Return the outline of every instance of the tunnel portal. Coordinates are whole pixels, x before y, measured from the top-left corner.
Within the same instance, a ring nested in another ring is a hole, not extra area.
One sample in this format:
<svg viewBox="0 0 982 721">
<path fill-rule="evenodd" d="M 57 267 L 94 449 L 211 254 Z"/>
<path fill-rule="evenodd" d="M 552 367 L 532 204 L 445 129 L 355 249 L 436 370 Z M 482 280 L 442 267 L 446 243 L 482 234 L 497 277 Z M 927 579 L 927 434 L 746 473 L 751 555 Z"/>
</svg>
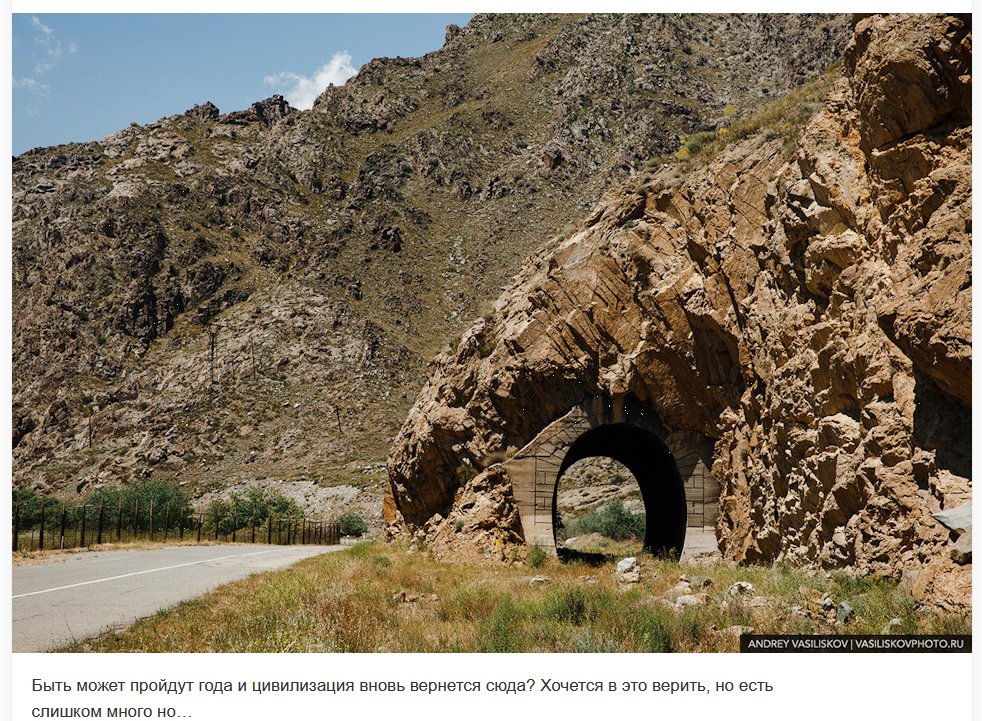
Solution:
<svg viewBox="0 0 982 721">
<path fill-rule="evenodd" d="M 644 550 L 659 555 L 680 554 L 684 545 L 687 514 L 685 490 L 672 454 L 661 440 L 649 430 L 626 423 L 600 425 L 582 434 L 567 451 L 556 478 L 557 490 L 554 494 L 554 529 L 556 516 L 555 501 L 558 494 L 558 484 L 565 471 L 577 461 L 590 457 L 609 457 L 623 464 L 631 473 L 639 485 L 645 509 L 646 523 Z"/>
<path fill-rule="evenodd" d="M 512 484 L 526 543 L 540 546 L 552 553 L 556 551 L 555 528 L 557 490 L 562 474 L 578 460 L 599 456 L 613 458 L 627 467 L 639 484 L 646 513 L 645 550 L 658 554 L 682 553 L 687 527 L 715 526 L 720 491 L 710 472 L 713 444 L 705 435 L 689 431 L 674 431 L 666 427 L 647 404 L 630 398 L 611 399 L 600 397 L 584 401 L 545 428 L 529 443 L 504 463 Z"/>
</svg>

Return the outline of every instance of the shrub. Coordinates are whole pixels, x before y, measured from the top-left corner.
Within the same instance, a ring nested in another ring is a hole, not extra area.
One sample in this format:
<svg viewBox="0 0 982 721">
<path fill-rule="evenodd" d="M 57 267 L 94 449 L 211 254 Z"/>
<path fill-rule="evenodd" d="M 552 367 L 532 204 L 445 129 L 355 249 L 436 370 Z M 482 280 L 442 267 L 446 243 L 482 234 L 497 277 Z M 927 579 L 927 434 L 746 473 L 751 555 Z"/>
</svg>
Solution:
<svg viewBox="0 0 982 721">
<path fill-rule="evenodd" d="M 536 544 L 531 547 L 528 556 L 528 562 L 531 567 L 538 568 L 544 564 L 548 557 L 546 552 L 540 545 Z"/>
<path fill-rule="evenodd" d="M 478 474 L 477 469 L 470 463 L 465 461 L 456 468 L 454 474 L 456 480 L 459 486 L 464 486 Z"/>
<path fill-rule="evenodd" d="M 589 606 L 585 591 L 577 586 L 572 586 L 550 593 L 546 598 L 544 604 L 546 616 L 558 621 L 579 625 L 591 617 Z"/>
<path fill-rule="evenodd" d="M 95 489 L 85 497 L 84 504 L 90 507 L 98 507 L 101 503 L 108 509 L 117 509 L 122 508 L 124 520 L 130 518 L 138 528 L 149 529 L 151 509 L 153 509 L 154 528 L 161 529 L 166 518 L 170 527 L 176 527 L 179 518 L 185 521 L 185 527 L 189 527 L 192 513 L 189 496 L 175 482 L 151 478 L 140 480 L 127 486 Z"/>
<path fill-rule="evenodd" d="M 227 535 L 240 529 L 250 527 L 254 524 L 258 527 L 264 525 L 271 516 L 303 516 L 303 508 L 277 490 L 252 486 L 243 494 L 231 493 L 228 499 L 214 499 L 207 507 L 205 513 L 206 524 L 213 532 L 216 528 L 221 535 Z"/>
<path fill-rule="evenodd" d="M 108 517 L 114 517 L 122 510 L 122 521 L 125 527 L 146 530 L 150 528 L 150 515 L 153 508 L 153 527 L 161 530 L 166 519 L 168 528 L 175 529 L 182 521 L 186 529 L 192 525 L 190 498 L 176 483 L 159 479 L 142 479 L 127 486 L 95 489 L 80 500 L 68 501 L 54 497 L 44 497 L 46 527 L 59 524 L 62 513 L 67 513 L 68 523 L 74 523 L 79 516 L 83 505 L 87 507 L 87 518 L 93 518 L 93 511 L 103 506 Z M 15 489 L 13 493 L 13 503 L 18 506 L 20 528 L 29 528 L 40 523 L 41 497 L 30 489 Z M 84 491 L 86 484 L 81 482 L 77 487 L 79 492 Z"/>
<path fill-rule="evenodd" d="M 346 513 L 339 518 L 341 534 L 349 536 L 361 536 L 368 532 L 366 521 L 359 515 L 354 513 Z"/>
<path fill-rule="evenodd" d="M 603 508 L 596 511 L 592 511 L 576 519 L 568 525 L 567 536 L 573 536 L 588 533 L 598 533 L 614 540 L 643 539 L 645 534 L 645 514 L 636 514 L 625 509 L 623 503 L 619 499 L 608 502 Z"/>
<path fill-rule="evenodd" d="M 509 596 L 503 596 L 489 619 L 480 625 L 478 651 L 495 653 L 518 652 L 522 650 L 522 635 L 519 628 L 521 617 L 519 610 Z"/>
</svg>

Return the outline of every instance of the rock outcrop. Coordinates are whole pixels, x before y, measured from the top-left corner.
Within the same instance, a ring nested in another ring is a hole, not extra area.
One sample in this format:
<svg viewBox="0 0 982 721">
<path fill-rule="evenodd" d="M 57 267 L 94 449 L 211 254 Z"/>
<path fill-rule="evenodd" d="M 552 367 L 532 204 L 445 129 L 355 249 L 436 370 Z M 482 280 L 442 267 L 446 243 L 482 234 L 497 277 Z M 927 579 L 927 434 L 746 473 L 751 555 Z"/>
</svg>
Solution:
<svg viewBox="0 0 982 721">
<path fill-rule="evenodd" d="M 963 16 L 873 16 L 858 19 L 840 78 L 793 145 L 784 143 L 771 126 L 727 145 L 708 161 L 695 159 L 638 176 L 609 192 L 576 231 L 526 264 L 488 314 L 471 326 L 457 347 L 438 357 L 390 456 L 386 514 L 390 532 L 440 537 L 440 519 L 457 518 L 470 486 L 492 476 L 502 484 L 500 460 L 515 452 L 572 405 L 592 396 L 635 397 L 651 405 L 668 428 L 701 433 L 715 442 L 713 473 L 722 486 L 717 534 L 724 557 L 747 562 L 806 562 L 895 577 L 926 568 L 921 592 L 967 588 L 968 570 L 949 561 L 950 532 L 931 514 L 971 499 L 971 27 Z M 466 465 L 482 472 L 462 485 L 459 469 Z M 513 533 L 506 505 L 499 539 Z M 773 111 L 765 122 L 781 123 Z"/>
</svg>

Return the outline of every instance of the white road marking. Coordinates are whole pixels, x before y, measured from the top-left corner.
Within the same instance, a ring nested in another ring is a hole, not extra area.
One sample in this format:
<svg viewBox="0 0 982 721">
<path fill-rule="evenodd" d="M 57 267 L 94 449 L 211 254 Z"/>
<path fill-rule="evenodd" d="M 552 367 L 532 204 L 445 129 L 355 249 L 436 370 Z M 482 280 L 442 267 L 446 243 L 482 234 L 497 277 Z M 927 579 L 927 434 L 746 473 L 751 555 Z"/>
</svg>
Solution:
<svg viewBox="0 0 982 721">
<path fill-rule="evenodd" d="M 270 549 L 270 550 L 241 554 L 236 554 L 164 567 L 133 572 L 106 578 L 93 580 L 12 596 L 13 599 L 36 595 L 119 579 L 133 576 L 174 569 L 234 558 L 239 558 L 276 552 L 283 549 Z"/>
</svg>

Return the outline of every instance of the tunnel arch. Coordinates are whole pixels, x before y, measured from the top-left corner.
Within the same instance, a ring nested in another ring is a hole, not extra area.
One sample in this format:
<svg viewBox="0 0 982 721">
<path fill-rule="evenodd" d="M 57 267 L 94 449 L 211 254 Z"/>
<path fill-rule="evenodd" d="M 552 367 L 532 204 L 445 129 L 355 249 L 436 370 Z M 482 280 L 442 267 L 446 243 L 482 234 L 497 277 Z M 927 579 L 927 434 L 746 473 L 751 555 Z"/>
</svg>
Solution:
<svg viewBox="0 0 982 721">
<path fill-rule="evenodd" d="M 649 430 L 626 422 L 599 425 L 580 435 L 567 450 L 555 479 L 556 487 L 553 493 L 553 530 L 556 526 L 558 487 L 563 474 L 576 462 L 588 457 L 608 457 L 620 462 L 630 471 L 640 488 L 645 509 L 646 523 L 644 550 L 659 555 L 680 554 L 684 545 L 687 520 L 685 488 L 673 455 L 664 442 Z"/>
<path fill-rule="evenodd" d="M 540 431 L 535 437 L 502 464 L 510 480 L 525 542 L 556 554 L 555 523 L 556 497 L 561 475 L 578 460 L 592 456 L 609 456 L 626 465 L 641 487 L 649 535 L 645 540 L 645 548 L 657 552 L 684 550 L 687 527 L 715 527 L 719 501 L 719 485 L 711 474 L 714 441 L 697 431 L 669 428 L 650 405 L 631 395 L 617 397 L 595 396 L 581 401 Z"/>
</svg>

